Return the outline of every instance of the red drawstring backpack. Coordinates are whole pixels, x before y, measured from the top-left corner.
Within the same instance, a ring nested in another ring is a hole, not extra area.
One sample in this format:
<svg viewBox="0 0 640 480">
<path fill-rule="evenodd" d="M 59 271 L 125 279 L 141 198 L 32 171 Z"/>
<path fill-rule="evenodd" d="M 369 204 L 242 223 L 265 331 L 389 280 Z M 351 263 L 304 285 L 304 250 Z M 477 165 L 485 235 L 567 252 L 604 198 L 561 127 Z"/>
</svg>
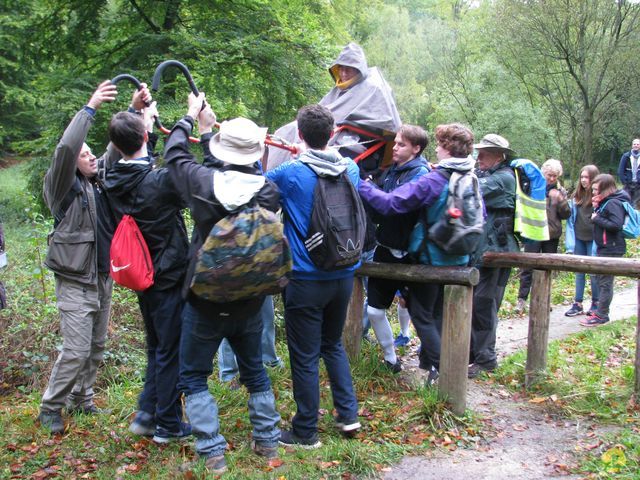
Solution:
<svg viewBox="0 0 640 480">
<path fill-rule="evenodd" d="M 136 291 L 143 291 L 154 284 L 154 270 L 148 247 L 140 230 L 133 217 L 125 214 L 119 223 L 112 239 L 110 250 L 110 273 L 114 281 L 118 284 Z"/>
</svg>

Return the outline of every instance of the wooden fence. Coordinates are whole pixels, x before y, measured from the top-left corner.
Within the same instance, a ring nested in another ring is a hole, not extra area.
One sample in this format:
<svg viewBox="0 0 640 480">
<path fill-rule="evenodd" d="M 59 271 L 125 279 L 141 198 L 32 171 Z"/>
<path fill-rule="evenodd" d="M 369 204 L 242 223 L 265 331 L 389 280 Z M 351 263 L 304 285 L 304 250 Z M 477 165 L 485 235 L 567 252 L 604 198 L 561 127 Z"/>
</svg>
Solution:
<svg viewBox="0 0 640 480">
<path fill-rule="evenodd" d="M 445 284 L 442 328 L 439 391 L 448 401 L 454 414 L 463 414 L 466 408 L 467 374 L 471 328 L 471 316 L 473 288 L 478 282 L 479 274 L 478 269 L 466 267 L 434 267 L 423 265 L 407 265 L 372 263 L 364 263 L 357 272 L 343 336 L 343 342 L 349 356 L 355 359 L 359 354 L 361 345 L 363 306 L 365 294 L 360 276 L 364 276 L 414 282 Z M 553 271 L 569 271 L 593 274 L 607 274 L 640 278 L 640 260 L 619 258 L 592 257 L 558 254 L 503 253 L 488 253 L 483 256 L 484 265 L 491 267 L 533 268 L 527 350 L 527 358 L 525 374 L 527 387 L 531 386 L 546 369 L 549 325 L 551 275 Z M 640 394 L 640 320 L 636 340 L 635 377 L 635 392 Z M 638 287 L 638 305 L 640 305 L 640 281 Z"/>
</svg>

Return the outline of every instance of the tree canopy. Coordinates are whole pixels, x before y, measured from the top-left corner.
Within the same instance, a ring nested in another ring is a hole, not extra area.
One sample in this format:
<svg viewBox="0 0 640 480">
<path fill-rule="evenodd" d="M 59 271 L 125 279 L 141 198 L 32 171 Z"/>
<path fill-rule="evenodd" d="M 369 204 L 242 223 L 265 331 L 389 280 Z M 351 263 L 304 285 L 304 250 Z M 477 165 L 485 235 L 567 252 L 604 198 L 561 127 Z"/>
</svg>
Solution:
<svg viewBox="0 0 640 480">
<path fill-rule="evenodd" d="M 317 101 L 332 86 L 326 68 L 349 40 L 362 44 L 370 65 L 378 66 L 394 90 L 402 120 L 432 130 L 437 124 L 458 121 L 469 124 L 478 137 L 494 131 L 508 138 L 521 156 L 541 162 L 552 156 L 560 159 L 571 174 L 587 163 L 597 163 L 605 170 L 614 170 L 620 154 L 638 134 L 638 92 L 640 85 L 633 67 L 633 47 L 638 44 L 637 23 L 640 5 L 633 1 L 583 0 L 373 0 L 365 5 L 354 0 L 239 0 L 234 2 L 219 0 L 6 0 L 0 7 L 0 150 L 48 156 L 69 118 L 86 100 L 99 81 L 126 72 L 149 84 L 158 63 L 173 58 L 188 66 L 199 89 L 205 92 L 221 120 L 242 114 L 273 130 L 292 119 L 300 106 Z M 162 115 L 168 124 L 183 113 L 188 87 L 178 71 L 167 72 L 156 95 Z M 100 115 L 89 141 L 103 146 L 107 115 Z M 125 108 L 132 88 L 123 84 L 120 98 L 107 112 Z"/>
</svg>

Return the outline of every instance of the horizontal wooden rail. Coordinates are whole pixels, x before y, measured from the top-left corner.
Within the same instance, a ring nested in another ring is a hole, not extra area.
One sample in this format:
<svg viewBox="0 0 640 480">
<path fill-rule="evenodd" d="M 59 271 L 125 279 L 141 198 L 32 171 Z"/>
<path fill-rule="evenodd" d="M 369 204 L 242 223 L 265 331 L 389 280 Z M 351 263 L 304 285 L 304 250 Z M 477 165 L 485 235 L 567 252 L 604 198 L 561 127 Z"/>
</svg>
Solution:
<svg viewBox="0 0 640 480">
<path fill-rule="evenodd" d="M 506 253 L 488 252 L 483 255 L 483 266 L 492 267 L 510 267 L 527 268 L 539 270 L 548 270 L 567 271 L 583 273 L 602 274 L 640 278 L 640 260 L 628 258 L 610 257 L 600 257 L 559 254 L 517 253 Z"/>
<path fill-rule="evenodd" d="M 479 278 L 479 272 L 476 268 L 470 267 L 438 267 L 426 265 L 404 264 L 389 264 L 374 262 L 366 262 L 356 271 L 356 275 L 361 276 L 372 277 L 411 282 L 436 283 L 450 285 L 474 286 L 478 284 Z"/>
</svg>

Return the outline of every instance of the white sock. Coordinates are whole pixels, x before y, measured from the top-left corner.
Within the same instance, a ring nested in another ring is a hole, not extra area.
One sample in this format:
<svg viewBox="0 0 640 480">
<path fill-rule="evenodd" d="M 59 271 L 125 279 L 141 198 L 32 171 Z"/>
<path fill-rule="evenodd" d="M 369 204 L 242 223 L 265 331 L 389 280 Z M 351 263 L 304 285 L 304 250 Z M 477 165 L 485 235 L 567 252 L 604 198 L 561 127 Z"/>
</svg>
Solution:
<svg viewBox="0 0 640 480">
<path fill-rule="evenodd" d="M 367 309 L 368 316 L 376 337 L 383 351 L 384 359 L 393 364 L 397 363 L 397 358 L 394 347 L 393 340 L 394 342 L 393 333 L 390 324 L 385 314 L 385 310 L 372 307 L 369 305 Z"/>
<path fill-rule="evenodd" d="M 398 303 L 397 309 L 397 313 L 400 325 L 402 335 L 408 338 L 412 337 L 411 336 L 410 327 L 410 316 L 407 308 L 403 307 Z"/>
</svg>

